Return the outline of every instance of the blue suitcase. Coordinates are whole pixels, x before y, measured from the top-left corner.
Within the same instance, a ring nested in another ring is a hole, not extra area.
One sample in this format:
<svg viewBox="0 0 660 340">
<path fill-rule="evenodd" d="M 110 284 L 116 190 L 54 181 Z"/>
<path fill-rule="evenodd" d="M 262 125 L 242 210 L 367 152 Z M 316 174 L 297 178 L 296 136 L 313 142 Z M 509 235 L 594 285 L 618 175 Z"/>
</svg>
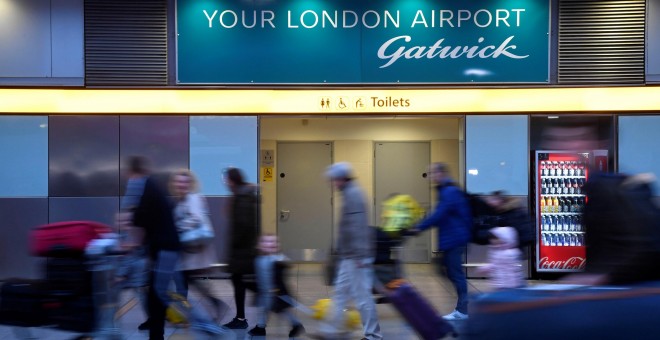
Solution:
<svg viewBox="0 0 660 340">
<path fill-rule="evenodd" d="M 516 289 L 483 294 L 472 298 L 470 305 L 470 316 L 461 335 L 465 339 L 532 339 L 539 340 L 548 339 L 575 340 L 598 339 L 660 339 L 660 323 L 657 316 L 660 311 L 660 283 L 650 283 L 633 286 L 571 287 L 556 285 L 546 285 L 540 288 Z"/>
</svg>

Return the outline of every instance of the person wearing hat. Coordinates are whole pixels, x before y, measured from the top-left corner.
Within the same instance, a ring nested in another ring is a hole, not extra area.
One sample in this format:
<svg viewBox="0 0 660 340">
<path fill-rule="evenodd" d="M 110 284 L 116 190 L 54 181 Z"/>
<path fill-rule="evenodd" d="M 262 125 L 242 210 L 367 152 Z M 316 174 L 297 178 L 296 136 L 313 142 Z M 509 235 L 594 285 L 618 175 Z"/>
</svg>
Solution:
<svg viewBox="0 0 660 340">
<path fill-rule="evenodd" d="M 342 329 L 340 325 L 344 325 L 344 311 L 350 298 L 354 301 L 360 313 L 364 332 L 364 339 L 382 339 L 375 304 L 372 297 L 373 273 L 373 265 L 375 253 L 373 238 L 373 230 L 368 225 L 368 214 L 366 197 L 363 191 L 354 180 L 352 166 L 347 162 L 338 162 L 328 167 L 325 175 L 336 189 L 340 191 L 342 196 L 342 203 L 337 241 L 335 250 L 339 258 L 335 280 L 335 290 L 333 298 L 333 309 L 329 321 L 321 329 L 321 333 L 324 338 L 333 339 L 341 338 Z"/>
</svg>

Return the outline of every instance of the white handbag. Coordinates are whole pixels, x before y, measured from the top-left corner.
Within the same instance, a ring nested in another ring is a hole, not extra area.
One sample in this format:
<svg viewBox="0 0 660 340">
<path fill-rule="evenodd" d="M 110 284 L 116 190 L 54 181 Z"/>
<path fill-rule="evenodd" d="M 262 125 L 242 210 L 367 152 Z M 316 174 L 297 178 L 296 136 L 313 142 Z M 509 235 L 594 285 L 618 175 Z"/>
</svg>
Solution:
<svg viewBox="0 0 660 340">
<path fill-rule="evenodd" d="M 215 236 L 213 228 L 207 214 L 202 212 L 201 216 L 196 216 L 190 211 L 189 206 L 190 197 L 188 197 L 185 202 L 179 203 L 185 206 L 179 209 L 185 210 L 184 217 L 177 220 L 177 229 L 179 233 L 179 239 L 182 245 L 187 248 L 205 245 L 209 243 Z"/>
</svg>

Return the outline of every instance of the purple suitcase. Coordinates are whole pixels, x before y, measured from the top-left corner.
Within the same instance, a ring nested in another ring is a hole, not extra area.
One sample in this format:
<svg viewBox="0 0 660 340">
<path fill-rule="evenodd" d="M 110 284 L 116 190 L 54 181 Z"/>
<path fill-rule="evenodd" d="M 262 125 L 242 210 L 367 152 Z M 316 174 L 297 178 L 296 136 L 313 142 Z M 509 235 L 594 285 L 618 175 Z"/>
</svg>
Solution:
<svg viewBox="0 0 660 340">
<path fill-rule="evenodd" d="M 456 335 L 453 326 L 443 319 L 429 302 L 422 296 L 408 283 L 404 283 L 388 292 L 388 296 L 391 302 L 399 312 L 415 330 L 422 339 L 427 340 L 434 340 L 443 338 L 449 334 Z"/>
</svg>

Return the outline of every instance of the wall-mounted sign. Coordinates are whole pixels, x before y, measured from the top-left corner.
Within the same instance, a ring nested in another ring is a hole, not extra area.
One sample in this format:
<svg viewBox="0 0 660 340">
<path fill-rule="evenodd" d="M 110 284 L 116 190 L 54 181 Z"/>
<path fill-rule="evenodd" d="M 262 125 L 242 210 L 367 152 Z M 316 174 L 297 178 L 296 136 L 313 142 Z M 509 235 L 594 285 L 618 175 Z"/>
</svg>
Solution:
<svg viewBox="0 0 660 340">
<path fill-rule="evenodd" d="M 549 0 L 378 0 L 366 1 L 344 0 L 288 0 L 266 1 L 214 0 L 177 0 L 177 78 L 179 83 L 271 83 L 275 84 L 296 83 L 461 83 L 471 82 L 488 83 L 515 82 L 548 83 L 549 65 Z"/>
</svg>

